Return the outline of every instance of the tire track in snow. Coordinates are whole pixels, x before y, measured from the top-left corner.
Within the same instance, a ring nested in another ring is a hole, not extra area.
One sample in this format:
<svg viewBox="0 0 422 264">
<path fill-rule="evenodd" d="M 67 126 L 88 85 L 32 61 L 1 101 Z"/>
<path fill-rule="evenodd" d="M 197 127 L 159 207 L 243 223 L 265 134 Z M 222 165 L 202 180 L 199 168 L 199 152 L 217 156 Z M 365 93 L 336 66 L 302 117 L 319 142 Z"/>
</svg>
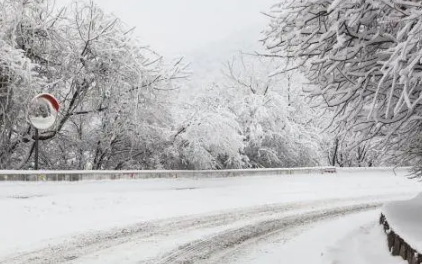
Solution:
<svg viewBox="0 0 422 264">
<path fill-rule="evenodd" d="M 238 221 L 249 218 L 253 215 L 255 217 L 275 213 L 285 212 L 310 206 L 317 206 L 327 203 L 327 201 L 322 201 L 315 203 L 296 203 L 276 205 L 270 205 L 237 210 L 216 214 L 190 216 L 188 217 L 180 217 L 141 223 L 129 226 L 125 228 L 115 229 L 105 232 L 99 232 L 83 235 L 61 244 L 41 249 L 36 251 L 19 254 L 0 260 L 0 264 L 47 264 L 64 263 L 78 258 L 82 256 L 118 245 L 134 241 L 138 239 L 152 237 L 158 235 L 167 234 L 184 230 L 186 231 L 216 226 L 221 226 Z"/>
<path fill-rule="evenodd" d="M 58 245 L 51 246 L 34 251 L 14 255 L 0 261 L 0 264 L 53 264 L 69 262 L 83 256 L 119 245 L 135 241 L 140 239 L 169 234 L 185 230 L 187 231 L 210 227 L 224 226 L 239 221 L 247 219 L 252 221 L 255 218 L 266 216 L 270 217 L 275 215 L 292 211 L 307 209 L 312 210 L 316 207 L 339 202 L 356 201 L 352 199 L 334 199 L 332 200 L 323 200 L 315 202 L 309 202 L 268 205 L 243 209 L 239 209 L 217 214 L 198 215 L 160 220 L 136 224 L 125 228 L 115 229 L 105 232 L 97 232 L 76 237 Z M 207 258 L 211 253 L 231 247 L 253 237 L 265 235 L 272 230 L 281 229 L 289 224 L 285 224 L 288 218 L 283 218 L 262 222 L 263 228 L 252 225 L 222 233 L 205 240 L 197 241 L 190 245 L 183 246 L 179 249 L 168 254 L 161 259 L 151 263 L 185 263 L 178 260 L 184 256 L 189 256 L 201 258 Z M 356 210 L 352 207 L 347 209 L 338 209 L 337 215 L 348 210 L 355 212 Z M 360 211 L 369 206 L 365 204 L 357 207 Z M 218 241 L 223 247 L 216 245 L 213 241 Z M 368 209 L 379 205 L 371 205 Z M 214 249 L 208 250 L 211 245 Z M 183 252 L 191 252 L 190 254 Z"/>
<path fill-rule="evenodd" d="M 241 244 L 249 240 L 264 237 L 273 233 L 291 229 L 336 217 L 374 209 L 380 206 L 380 203 L 373 203 L 371 204 L 364 204 L 352 206 L 342 207 L 319 211 L 314 211 L 302 214 L 291 216 L 286 216 L 263 221 L 222 232 L 204 239 L 197 240 L 181 246 L 174 250 L 156 259 L 139 263 L 146 264 L 182 264 L 205 263 L 218 263 L 218 260 L 209 259 L 218 254 L 224 256 Z"/>
</svg>

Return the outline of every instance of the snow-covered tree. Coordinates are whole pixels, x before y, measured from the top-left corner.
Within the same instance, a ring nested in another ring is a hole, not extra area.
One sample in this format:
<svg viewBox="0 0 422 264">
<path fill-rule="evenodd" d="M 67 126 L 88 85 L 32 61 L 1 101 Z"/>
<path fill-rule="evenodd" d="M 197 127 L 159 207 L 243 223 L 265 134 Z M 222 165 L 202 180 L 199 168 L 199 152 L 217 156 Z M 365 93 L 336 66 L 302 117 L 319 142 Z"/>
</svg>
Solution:
<svg viewBox="0 0 422 264">
<path fill-rule="evenodd" d="M 421 67 L 422 49 L 422 41 L 420 37 L 422 28 L 422 7 L 420 1 L 376 0 L 365 1 L 361 0 L 346 1 L 332 0 L 297 0 L 285 2 L 275 6 L 270 15 L 272 19 L 265 42 L 270 52 L 267 56 L 273 57 L 290 58 L 296 62 L 295 68 L 301 68 L 314 85 L 310 95 L 322 98 L 329 107 L 335 109 L 335 116 L 342 131 L 355 132 L 358 136 L 357 145 L 366 140 L 378 136 L 383 137 L 388 149 L 398 149 L 410 139 L 418 137 L 420 131 L 422 110 L 422 81 Z M 276 75 L 284 71 L 284 66 L 271 74 Z"/>
<path fill-rule="evenodd" d="M 25 117 L 26 113 L 25 109 L 28 102 L 27 94 L 21 92 L 18 87 L 26 87 L 31 95 L 31 90 L 39 88 L 41 82 L 33 68 L 34 66 L 29 59 L 25 57 L 22 51 L 15 49 L 2 39 L 0 39 L 0 168 L 5 164 L 9 163 L 11 158 L 11 153 L 15 152 L 20 142 L 16 139 L 27 133 L 27 131 L 23 131 L 16 129 L 20 123 L 26 123 Z"/>
<path fill-rule="evenodd" d="M 328 132 L 325 138 L 329 148 L 327 151 L 329 164 L 333 166 L 346 167 L 373 167 L 381 165 L 387 157 L 379 147 L 378 149 L 379 141 L 382 141 L 379 137 L 363 142 L 356 146 L 355 145 L 357 135 L 353 133 L 344 133 Z"/>
<path fill-rule="evenodd" d="M 0 20 L 1 26 L 0 37 L 12 51 L 4 59 L 13 74 L 4 75 L 8 80 L 8 103 L 2 104 L 2 109 L 9 109 L 12 104 L 21 110 L 13 118 L 15 123 L 7 125 L 10 132 L 5 132 L 10 146 L 4 156 L 8 159 L 0 163 L 0 168 L 17 168 L 29 165 L 27 161 L 33 150 L 33 132 L 30 126 L 25 120 L 25 106 L 36 93 L 49 92 L 55 95 L 61 103 L 61 109 L 56 127 L 47 131 L 40 131 L 40 140 L 50 144 L 42 144 L 41 160 L 47 168 L 125 168 L 129 164 L 135 168 L 144 168 L 138 163 L 140 153 L 147 153 L 146 148 L 155 149 L 149 145 L 156 140 L 156 135 L 163 135 L 170 125 L 166 113 L 166 92 L 175 89 L 173 79 L 182 77 L 179 73 L 184 69 L 180 62 L 168 68 L 160 56 L 138 42 L 120 20 L 105 13 L 91 2 L 75 2 L 66 8 L 57 11 L 50 0 L 3 0 L 1 4 Z M 26 85 L 22 69 L 27 69 L 25 77 L 36 73 L 39 81 Z M 4 112 L 3 116 L 10 116 L 11 112 Z"/>
<path fill-rule="evenodd" d="M 310 166 L 324 163 L 319 134 L 320 128 L 318 124 L 319 116 L 318 110 L 311 108 L 305 103 L 306 99 L 299 89 L 293 87 L 301 84 L 297 76 L 288 75 L 269 78 L 268 74 L 273 68 L 272 61 L 254 56 L 238 56 L 227 64 L 222 75 L 215 84 L 207 89 L 203 94 L 195 96 L 185 108 L 184 118 L 176 131 L 174 143 L 170 156 L 179 158 L 179 164 L 185 164 L 184 168 L 208 169 L 213 168 L 266 167 L 287 167 Z"/>
<path fill-rule="evenodd" d="M 269 72 L 275 69 L 272 60 L 251 56 L 239 56 L 227 65 L 225 87 L 229 109 L 236 115 L 245 139 L 245 154 L 249 160 L 249 165 L 253 167 L 293 167 L 318 165 L 321 161 L 320 142 L 318 122 L 318 110 L 309 107 L 304 96 L 297 87 L 302 85 L 299 74 L 288 74 L 281 76 L 269 77 Z"/>
<path fill-rule="evenodd" d="M 206 101 L 194 107 L 198 107 L 188 119 L 180 125 L 178 130 L 174 136 L 173 141 L 174 146 L 178 151 L 179 166 L 186 169 L 212 169 L 241 168 L 247 166 L 246 157 L 242 154 L 244 146 L 243 142 L 243 138 L 240 127 L 236 120 L 236 116 L 223 106 L 219 105 L 211 109 L 210 105 L 206 105 Z"/>
</svg>

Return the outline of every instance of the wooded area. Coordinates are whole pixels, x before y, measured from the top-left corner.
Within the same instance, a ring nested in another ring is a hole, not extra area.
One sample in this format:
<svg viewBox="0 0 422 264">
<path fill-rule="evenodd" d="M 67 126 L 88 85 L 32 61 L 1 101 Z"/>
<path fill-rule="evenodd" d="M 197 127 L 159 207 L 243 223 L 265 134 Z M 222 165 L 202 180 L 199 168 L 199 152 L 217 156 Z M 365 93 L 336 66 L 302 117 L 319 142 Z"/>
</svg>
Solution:
<svg viewBox="0 0 422 264">
<path fill-rule="evenodd" d="M 40 168 L 49 169 L 205 169 L 314 166 L 319 165 L 348 166 L 376 166 L 384 163 L 406 165 L 417 163 L 420 157 L 420 64 L 419 31 L 422 24 L 418 5 L 412 2 L 394 1 L 337 1 L 323 0 L 293 1 L 275 6 L 269 13 L 271 24 L 265 35 L 266 54 L 239 55 L 225 65 L 220 80 L 205 89 L 185 89 L 190 74 L 188 63 L 181 59 L 170 63 L 151 48 L 140 43 L 131 29 L 126 27 L 120 19 L 105 13 L 92 2 L 76 2 L 59 9 L 49 0 L 1 0 L 0 6 L 0 169 L 31 169 L 34 165 L 31 159 L 34 149 L 34 130 L 27 121 L 28 102 L 38 93 L 47 92 L 56 95 L 61 105 L 58 121 L 53 129 L 40 132 Z"/>
</svg>

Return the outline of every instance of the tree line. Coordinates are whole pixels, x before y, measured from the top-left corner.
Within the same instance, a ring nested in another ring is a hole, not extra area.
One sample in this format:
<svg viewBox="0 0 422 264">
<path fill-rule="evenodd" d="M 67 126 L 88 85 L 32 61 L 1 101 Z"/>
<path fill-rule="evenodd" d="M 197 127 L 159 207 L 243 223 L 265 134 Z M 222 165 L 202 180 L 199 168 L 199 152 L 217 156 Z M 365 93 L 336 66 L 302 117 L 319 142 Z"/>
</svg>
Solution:
<svg viewBox="0 0 422 264">
<path fill-rule="evenodd" d="M 61 108 L 55 127 L 40 133 L 40 168 L 51 169 L 207 169 L 316 166 L 321 165 L 350 166 L 377 166 L 388 160 L 389 164 L 413 164 L 419 157 L 420 73 L 419 39 L 420 9 L 418 2 L 388 1 L 353 1 L 309 0 L 284 2 L 269 11 L 270 27 L 265 33 L 265 52 L 253 55 L 239 55 L 226 64 L 219 79 L 204 90 L 186 89 L 188 67 L 183 60 L 169 63 L 149 47 L 141 44 L 134 35 L 133 30 L 124 26 L 121 20 L 104 12 L 92 2 L 79 1 L 59 9 L 50 0 L 0 0 L 0 169 L 33 169 L 34 130 L 27 121 L 28 102 L 39 92 L 53 93 L 60 100 Z"/>
</svg>

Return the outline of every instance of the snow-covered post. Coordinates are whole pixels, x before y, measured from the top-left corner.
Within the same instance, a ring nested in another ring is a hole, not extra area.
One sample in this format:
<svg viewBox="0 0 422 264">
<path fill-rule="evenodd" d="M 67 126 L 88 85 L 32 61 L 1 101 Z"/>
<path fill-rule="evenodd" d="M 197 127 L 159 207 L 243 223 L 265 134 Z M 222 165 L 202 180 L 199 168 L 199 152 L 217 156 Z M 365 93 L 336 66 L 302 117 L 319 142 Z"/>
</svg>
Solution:
<svg viewBox="0 0 422 264">
<path fill-rule="evenodd" d="M 38 170 L 39 150 L 39 129 L 47 129 L 53 126 L 57 118 L 59 108 L 59 104 L 57 100 L 53 95 L 44 93 L 38 95 L 31 100 L 28 110 L 28 117 L 29 121 L 35 130 L 35 139 L 34 152 L 34 160 L 35 164 L 34 166 L 35 170 Z"/>
</svg>

